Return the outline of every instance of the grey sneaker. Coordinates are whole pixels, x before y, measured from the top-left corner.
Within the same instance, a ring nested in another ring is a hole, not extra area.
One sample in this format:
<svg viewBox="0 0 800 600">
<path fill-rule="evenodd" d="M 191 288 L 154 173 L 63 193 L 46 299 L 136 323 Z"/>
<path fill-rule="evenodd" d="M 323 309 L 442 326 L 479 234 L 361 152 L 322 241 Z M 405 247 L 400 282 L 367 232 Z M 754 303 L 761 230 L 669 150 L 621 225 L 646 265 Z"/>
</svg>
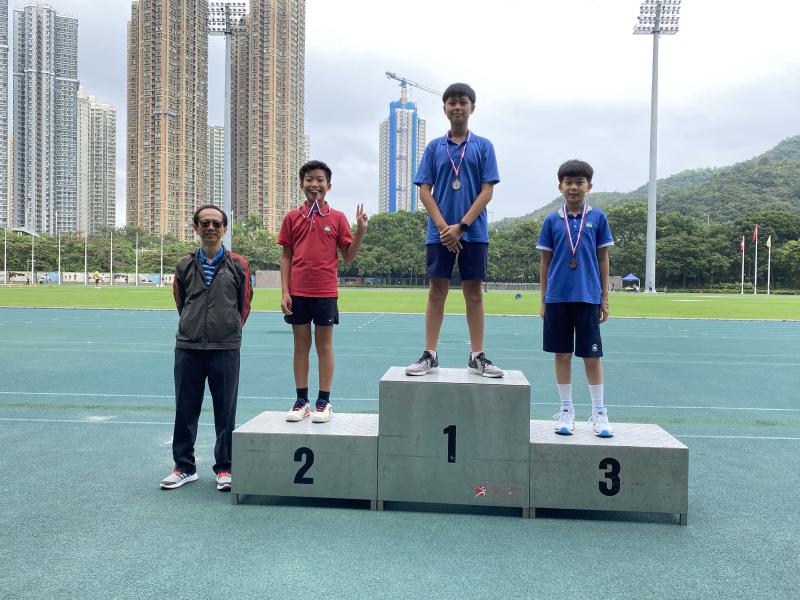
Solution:
<svg viewBox="0 0 800 600">
<path fill-rule="evenodd" d="M 425 350 L 421 356 L 416 362 L 405 369 L 405 374 L 409 376 L 420 376 L 437 372 L 439 367 L 438 356 L 434 357 L 429 351 Z"/>
<path fill-rule="evenodd" d="M 468 372 L 486 377 L 495 378 L 503 377 L 504 372 L 493 364 L 492 361 L 488 360 L 483 352 L 481 352 L 473 358 L 471 353 L 468 362 Z"/>
<path fill-rule="evenodd" d="M 174 470 L 171 474 L 160 482 L 161 489 L 174 489 L 180 487 L 185 484 L 195 481 L 198 479 L 197 473 L 192 474 L 188 474 L 178 470 Z"/>
</svg>

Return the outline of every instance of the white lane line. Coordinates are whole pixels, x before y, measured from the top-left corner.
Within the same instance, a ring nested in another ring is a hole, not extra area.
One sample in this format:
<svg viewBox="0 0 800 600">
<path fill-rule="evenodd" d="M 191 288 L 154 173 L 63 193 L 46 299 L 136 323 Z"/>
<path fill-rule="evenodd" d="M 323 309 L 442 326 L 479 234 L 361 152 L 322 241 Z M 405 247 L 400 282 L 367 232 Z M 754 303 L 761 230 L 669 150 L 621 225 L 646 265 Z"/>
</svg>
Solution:
<svg viewBox="0 0 800 600">
<path fill-rule="evenodd" d="M 679 405 L 641 405 L 607 404 L 608 407 L 622 409 L 687 410 L 747 411 L 762 412 L 785 412 L 800 413 L 800 408 L 750 407 Z M 0 391 L 0 395 L 37 396 L 76 397 L 121 398 L 172 399 L 174 395 L 121 394 L 74 392 L 34 392 L 12 391 Z M 251 400 L 291 400 L 290 396 L 256 396 L 240 395 L 238 399 Z M 337 397 L 336 401 L 357 402 L 378 402 L 378 398 L 359 398 Z M 532 402 L 531 406 L 555 406 L 559 403 L 555 402 Z M 589 403 L 575 403 L 576 407 L 588 407 Z"/>
<path fill-rule="evenodd" d="M 724 439 L 747 440 L 768 440 L 791 441 L 800 441 L 800 437 L 784 437 L 762 436 L 734 436 L 732 435 L 728 436 L 724 435 L 689 435 L 673 434 L 675 438 L 684 439 L 688 438 L 699 439 Z"/>
<path fill-rule="evenodd" d="M 56 423 L 88 424 L 97 425 L 107 425 L 111 424 L 120 425 L 142 425 L 173 426 L 174 422 L 136 421 L 112 421 L 108 420 L 100 421 L 89 418 L 85 419 L 54 419 L 32 418 L 6 418 L 0 417 L 0 422 Z M 713 435 L 692 435 L 672 434 L 679 439 L 711 439 L 734 440 L 758 440 L 781 441 L 800 441 L 800 437 L 762 436 Z M 214 423 L 201 423 L 198 425 L 211 427 Z"/>
</svg>

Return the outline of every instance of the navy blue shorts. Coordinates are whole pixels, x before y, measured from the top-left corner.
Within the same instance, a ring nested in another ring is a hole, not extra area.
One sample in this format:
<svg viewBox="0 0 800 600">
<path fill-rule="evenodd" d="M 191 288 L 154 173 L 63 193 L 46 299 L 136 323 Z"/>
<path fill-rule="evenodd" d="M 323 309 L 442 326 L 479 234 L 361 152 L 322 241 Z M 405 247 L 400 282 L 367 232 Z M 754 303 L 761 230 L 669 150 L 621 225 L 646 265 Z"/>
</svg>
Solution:
<svg viewBox="0 0 800 600">
<path fill-rule="evenodd" d="M 457 253 L 450 252 L 442 243 L 430 244 L 426 246 L 427 270 L 428 276 L 432 278 L 442 278 L 451 279 L 454 265 L 457 259 L 461 280 L 476 280 L 485 281 L 486 277 L 488 258 L 488 243 L 472 242 L 462 242 L 462 249 Z"/>
<path fill-rule="evenodd" d="M 547 303 L 543 323 L 543 348 L 545 352 L 560 353 L 574 353 L 577 357 L 594 358 L 603 356 L 599 322 L 600 314 L 600 305 L 578 302 L 567 302 L 563 303 Z"/>
<path fill-rule="evenodd" d="M 313 319 L 314 324 L 318 326 L 330 326 L 339 324 L 339 318 L 337 298 L 333 297 L 327 297 L 323 298 L 298 296 L 292 295 L 292 315 L 284 315 L 285 322 L 294 325 L 302 325 L 310 323 Z"/>
</svg>

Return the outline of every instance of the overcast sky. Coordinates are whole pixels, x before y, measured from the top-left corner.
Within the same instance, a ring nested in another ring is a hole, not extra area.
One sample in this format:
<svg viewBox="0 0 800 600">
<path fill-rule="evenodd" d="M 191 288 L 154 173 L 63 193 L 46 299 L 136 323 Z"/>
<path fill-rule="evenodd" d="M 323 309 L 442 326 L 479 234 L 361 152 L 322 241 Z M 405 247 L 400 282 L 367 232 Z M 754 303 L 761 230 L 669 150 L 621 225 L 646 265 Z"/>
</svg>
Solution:
<svg viewBox="0 0 800 600">
<path fill-rule="evenodd" d="M 555 172 L 562 160 L 579 156 L 595 166 L 595 191 L 629 191 L 646 182 L 648 172 L 652 36 L 632 36 L 640 0 L 462 0 L 458 2 L 357 0 L 306 0 L 306 133 L 311 136 L 312 156 L 330 163 L 334 173 L 330 202 L 354 219 L 356 203 L 364 203 L 369 213 L 377 211 L 378 125 L 388 114 L 388 103 L 399 96 L 398 85 L 383 75 L 388 70 L 441 91 L 452 81 L 468 81 L 477 91 L 476 111 L 470 122 L 471 130 L 494 141 L 502 180 L 489 207 L 491 220 L 525 214 L 557 196 Z M 800 19 L 800 4 L 795 0 L 683 0 L 679 34 L 660 39 L 659 112 L 659 178 L 690 168 L 726 165 L 751 158 L 800 130 L 800 38 L 795 30 Z M 79 74 L 82 84 L 101 101 L 113 102 L 118 112 L 117 223 L 125 223 L 126 25 L 130 17 L 130 0 L 52 0 L 51 6 L 79 18 Z M 223 123 L 224 40 L 212 37 L 209 61 L 209 120 L 214 125 Z M 447 126 L 439 98 L 416 89 L 412 94 L 428 124 L 428 139 L 445 133 Z"/>
</svg>

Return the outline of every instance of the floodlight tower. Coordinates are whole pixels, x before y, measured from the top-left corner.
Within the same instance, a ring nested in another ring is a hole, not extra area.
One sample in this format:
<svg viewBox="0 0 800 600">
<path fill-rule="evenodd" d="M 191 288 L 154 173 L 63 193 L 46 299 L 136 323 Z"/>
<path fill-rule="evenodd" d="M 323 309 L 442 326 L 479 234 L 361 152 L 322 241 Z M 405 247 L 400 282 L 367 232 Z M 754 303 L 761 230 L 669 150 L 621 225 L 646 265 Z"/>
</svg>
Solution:
<svg viewBox="0 0 800 600">
<path fill-rule="evenodd" d="M 655 253 L 656 247 L 656 236 L 657 132 L 658 76 L 658 41 L 660 35 L 675 35 L 678 31 L 681 0 L 642 0 L 638 22 L 633 31 L 634 35 L 653 35 L 651 115 L 647 226 L 646 241 L 646 258 L 645 291 L 655 293 L 656 289 L 655 273 L 656 269 Z"/>
<path fill-rule="evenodd" d="M 231 107 L 230 91 L 231 69 L 231 36 L 238 32 L 238 26 L 246 14 L 246 3 L 241 1 L 219 0 L 211 0 L 208 4 L 208 35 L 224 35 L 226 40 L 225 73 L 224 132 L 223 204 L 223 208 L 229 220 L 229 226 L 223 240 L 226 249 L 231 250 L 232 215 L 231 210 L 231 166 L 232 162 L 231 149 L 231 123 L 230 119 Z"/>
</svg>

